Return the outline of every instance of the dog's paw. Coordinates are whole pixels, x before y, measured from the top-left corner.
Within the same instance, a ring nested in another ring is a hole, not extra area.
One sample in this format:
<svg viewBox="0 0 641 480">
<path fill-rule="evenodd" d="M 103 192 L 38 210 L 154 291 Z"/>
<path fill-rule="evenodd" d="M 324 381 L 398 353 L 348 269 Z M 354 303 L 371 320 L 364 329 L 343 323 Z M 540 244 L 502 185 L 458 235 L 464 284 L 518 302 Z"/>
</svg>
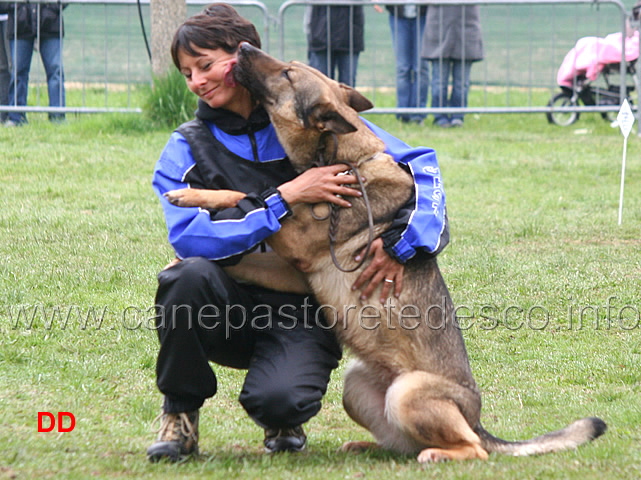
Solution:
<svg viewBox="0 0 641 480">
<path fill-rule="evenodd" d="M 165 193 L 164 196 L 168 201 L 174 205 L 181 207 L 187 207 L 198 206 L 195 204 L 197 193 L 192 189 L 187 188 L 183 189 L 172 190 Z"/>
<path fill-rule="evenodd" d="M 449 461 L 455 461 L 477 459 L 484 460 L 488 460 L 488 452 L 482 448 L 479 444 L 469 444 L 467 445 L 459 446 L 448 448 L 427 448 L 421 451 L 418 456 L 417 459 L 419 463 L 433 463 Z"/>
<path fill-rule="evenodd" d="M 419 463 L 437 463 L 441 462 L 450 461 L 451 459 L 443 450 L 435 448 L 429 448 L 421 451 L 418 456 L 417 459 Z"/>
<path fill-rule="evenodd" d="M 237 206 L 238 202 L 244 198 L 247 194 L 237 191 L 223 189 L 219 190 L 210 190 L 191 188 L 171 190 L 163 195 L 171 204 L 181 207 L 197 207 L 215 210 L 226 208 L 232 208 Z"/>
<path fill-rule="evenodd" d="M 342 452 L 357 453 L 361 453 L 365 451 L 378 448 L 378 446 L 376 443 L 363 441 L 356 441 L 352 442 L 346 442 L 341 446 L 340 451 Z"/>
<path fill-rule="evenodd" d="M 167 270 L 173 267 L 179 263 L 181 262 L 181 260 L 177 258 L 175 258 L 165 266 L 162 270 L 163 271 Z"/>
</svg>

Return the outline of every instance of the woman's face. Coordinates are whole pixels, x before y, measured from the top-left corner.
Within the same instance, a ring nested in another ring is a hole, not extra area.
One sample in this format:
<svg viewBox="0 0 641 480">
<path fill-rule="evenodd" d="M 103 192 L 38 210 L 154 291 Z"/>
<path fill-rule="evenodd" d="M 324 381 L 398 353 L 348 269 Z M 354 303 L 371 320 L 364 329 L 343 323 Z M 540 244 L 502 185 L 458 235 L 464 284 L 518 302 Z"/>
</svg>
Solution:
<svg viewBox="0 0 641 480">
<path fill-rule="evenodd" d="M 236 60 L 236 55 L 228 53 L 221 49 L 204 49 L 192 45 L 193 49 L 198 55 L 192 56 L 181 50 L 177 53 L 180 66 L 180 72 L 184 75 L 189 89 L 212 108 L 224 108 L 241 114 L 239 102 L 244 103 L 245 95 L 239 95 L 239 90 L 236 86 L 231 70 Z"/>
</svg>

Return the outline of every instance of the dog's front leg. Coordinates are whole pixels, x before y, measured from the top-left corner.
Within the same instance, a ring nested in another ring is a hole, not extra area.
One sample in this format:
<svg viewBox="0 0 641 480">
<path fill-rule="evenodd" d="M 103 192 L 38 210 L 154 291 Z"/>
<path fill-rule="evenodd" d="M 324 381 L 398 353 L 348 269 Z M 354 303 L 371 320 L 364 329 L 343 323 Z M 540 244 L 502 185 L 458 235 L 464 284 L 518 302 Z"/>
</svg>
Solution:
<svg viewBox="0 0 641 480">
<path fill-rule="evenodd" d="M 230 190 L 210 190 L 191 188 L 184 188 L 170 191 L 164 194 L 170 203 L 180 207 L 198 207 L 213 210 L 236 207 L 239 201 L 244 198 L 246 194 L 238 191 Z"/>
</svg>

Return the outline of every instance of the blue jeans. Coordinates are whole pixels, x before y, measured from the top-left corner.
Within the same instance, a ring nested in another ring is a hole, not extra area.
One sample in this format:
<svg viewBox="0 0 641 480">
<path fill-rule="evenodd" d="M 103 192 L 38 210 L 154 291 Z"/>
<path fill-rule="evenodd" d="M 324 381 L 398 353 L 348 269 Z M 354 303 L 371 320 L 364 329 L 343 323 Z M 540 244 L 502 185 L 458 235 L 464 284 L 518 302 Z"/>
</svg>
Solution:
<svg viewBox="0 0 641 480">
<path fill-rule="evenodd" d="M 9 42 L 7 36 L 7 21 L 0 21 L 0 105 L 8 105 L 8 93 L 10 78 L 10 59 Z M 0 112 L 0 122 L 7 120 L 7 112 Z"/>
<path fill-rule="evenodd" d="M 359 53 L 354 53 L 334 51 L 329 51 L 329 59 L 327 49 L 320 51 L 310 51 L 308 54 L 309 65 L 318 70 L 330 78 L 334 79 L 334 72 L 338 69 L 338 81 L 347 85 L 354 87 L 355 83 Z"/>
<path fill-rule="evenodd" d="M 396 60 L 396 76 L 397 108 L 423 107 L 427 105 L 429 79 L 428 62 L 420 57 L 420 50 L 425 24 L 425 16 L 408 19 L 390 15 L 389 20 Z M 403 121 L 421 121 L 427 116 L 423 114 L 401 114 L 396 117 Z"/>
<path fill-rule="evenodd" d="M 443 59 L 431 60 L 432 76 L 432 108 L 447 107 L 466 107 L 467 103 L 470 78 L 470 74 L 472 62 L 445 58 Z M 463 113 L 456 113 L 451 115 L 443 114 L 435 114 L 434 119 L 434 123 L 439 124 L 449 123 L 451 120 L 458 119 L 462 121 L 464 116 Z M 448 88 L 450 72 L 452 76 L 452 91 L 448 98 Z"/>
<path fill-rule="evenodd" d="M 29 75 L 35 39 L 19 39 L 10 39 L 10 45 L 12 57 L 12 74 L 9 86 L 9 105 L 16 106 L 27 106 L 27 100 Z M 62 40 L 58 37 L 41 37 L 39 49 L 42 61 L 46 72 L 49 100 L 49 106 L 56 107 L 61 107 L 65 106 L 64 74 L 62 64 Z M 26 114 L 12 111 L 9 115 L 9 120 L 19 124 L 26 122 Z M 49 119 L 58 121 L 64 119 L 64 114 L 53 114 L 49 114 Z"/>
</svg>

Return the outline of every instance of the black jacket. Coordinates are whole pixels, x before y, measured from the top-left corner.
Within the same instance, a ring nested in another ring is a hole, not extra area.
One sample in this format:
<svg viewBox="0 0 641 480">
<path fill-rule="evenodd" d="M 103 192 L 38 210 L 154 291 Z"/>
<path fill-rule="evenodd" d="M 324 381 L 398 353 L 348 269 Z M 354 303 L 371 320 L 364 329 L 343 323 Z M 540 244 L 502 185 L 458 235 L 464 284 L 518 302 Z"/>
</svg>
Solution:
<svg viewBox="0 0 641 480">
<path fill-rule="evenodd" d="M 41 37 L 56 37 L 64 35 L 63 25 L 61 16 L 62 10 L 67 6 L 60 3 L 30 4 L 32 3 L 0 3 L 0 13 L 8 13 L 8 38 L 12 40 L 15 36 L 14 26 L 17 24 L 17 39 L 26 39 L 35 38 L 39 32 Z"/>
<path fill-rule="evenodd" d="M 333 51 L 358 53 L 364 50 L 364 15 L 362 6 L 313 6 L 311 15 L 308 50 L 315 51 L 329 50 Z M 330 44 L 328 47 L 328 20 L 327 15 L 330 10 L 329 33 L 329 40 Z M 353 21 L 350 25 L 350 17 Z"/>
<path fill-rule="evenodd" d="M 261 107 L 256 108 L 247 120 L 233 113 L 223 109 L 213 109 L 199 99 L 196 119 L 181 125 L 176 131 L 183 135 L 189 144 L 196 166 L 185 175 L 183 180 L 195 188 L 236 190 L 249 194 L 270 190 L 292 179 L 298 175 L 286 156 L 281 159 L 273 159 L 268 162 L 259 161 L 256 133 L 270 127 L 270 121 L 266 111 Z M 231 152 L 226 145 L 215 137 L 205 122 L 211 122 L 219 126 L 223 132 L 231 136 L 248 135 L 253 151 L 246 151 L 242 157 Z"/>
<path fill-rule="evenodd" d="M 172 135 L 154 169 L 153 187 L 162 204 L 169 233 L 169 239 L 179 258 L 201 256 L 214 260 L 232 263 L 280 229 L 280 222 L 291 214 L 291 210 L 276 188 L 283 183 L 294 178 L 296 174 L 276 136 L 275 130 L 263 108 L 255 110 L 248 120 L 224 109 L 212 109 L 199 100 L 197 119 L 182 125 Z M 389 229 L 381 235 L 385 251 L 403 264 L 420 251 L 433 256 L 439 253 L 450 240 L 441 175 L 434 150 L 424 147 L 411 147 L 363 118 L 366 124 L 386 145 L 386 150 L 402 168 L 408 169 L 414 178 L 414 194 L 396 215 Z M 212 211 L 174 206 L 162 195 L 170 190 L 189 187 L 239 190 L 248 194 L 235 208 Z"/>
<path fill-rule="evenodd" d="M 179 258 L 197 256 L 232 264 L 280 229 L 280 221 L 291 214 L 291 210 L 276 188 L 297 175 L 279 142 L 265 110 L 258 107 L 247 120 L 232 112 L 222 109 L 212 109 L 199 99 L 196 119 L 182 125 L 174 132 L 162 153 L 154 171 L 153 186 L 162 204 L 169 233 L 169 239 Z M 236 207 L 209 211 L 203 209 L 183 208 L 170 204 L 163 194 L 170 190 L 189 187 L 197 188 L 238 190 L 247 194 Z"/>
</svg>

